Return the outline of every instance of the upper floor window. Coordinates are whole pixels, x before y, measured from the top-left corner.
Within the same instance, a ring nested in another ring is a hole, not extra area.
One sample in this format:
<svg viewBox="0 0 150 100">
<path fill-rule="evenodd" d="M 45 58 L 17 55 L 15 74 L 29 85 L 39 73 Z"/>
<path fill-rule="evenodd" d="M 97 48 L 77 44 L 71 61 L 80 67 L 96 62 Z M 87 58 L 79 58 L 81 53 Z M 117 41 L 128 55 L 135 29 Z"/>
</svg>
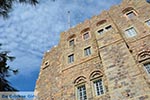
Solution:
<svg viewBox="0 0 150 100">
<path fill-rule="evenodd" d="M 86 77 L 82 76 L 80 76 L 76 78 L 73 83 L 75 84 L 76 88 L 76 93 L 75 91 L 76 95 L 77 100 L 87 100 L 86 87 L 85 88 Z"/>
<path fill-rule="evenodd" d="M 143 49 L 142 47 L 138 52 L 137 57 L 136 57 L 139 63 L 143 63 L 142 64 L 145 70 L 149 75 L 150 73 L 150 49 L 146 49 L 148 48 L 148 45 L 144 46 L 143 45 Z M 145 44 L 145 43 L 144 42 L 144 44 Z"/>
<path fill-rule="evenodd" d="M 87 56 L 91 55 L 91 47 L 88 47 L 84 49 L 84 55 Z"/>
<path fill-rule="evenodd" d="M 148 74 L 150 74 L 150 62 L 145 64 L 144 65 L 144 66 Z"/>
<path fill-rule="evenodd" d="M 131 12 L 126 13 L 126 16 L 130 19 L 134 18 L 136 15 L 134 11 L 129 11 Z"/>
<path fill-rule="evenodd" d="M 68 63 L 70 63 L 74 62 L 74 54 L 72 54 L 68 56 Z"/>
<path fill-rule="evenodd" d="M 136 15 L 137 17 L 137 13 L 136 10 L 132 7 L 128 7 L 126 8 L 121 12 L 129 19 L 131 19 L 135 17 Z"/>
<path fill-rule="evenodd" d="M 75 43 L 74 39 L 73 39 L 69 41 L 69 46 L 73 46 L 75 44 L 74 41 Z"/>
<path fill-rule="evenodd" d="M 93 84 L 93 88 L 95 96 L 97 96 L 101 95 L 105 93 L 105 92 L 104 88 L 105 90 L 103 83 L 103 73 L 99 70 L 95 70 L 97 71 L 93 71 L 90 75 L 90 80 L 91 80 Z"/>
<path fill-rule="evenodd" d="M 93 81 L 95 93 L 97 97 L 98 96 L 104 94 L 104 89 L 102 79 L 98 79 L 100 80 Z"/>
<path fill-rule="evenodd" d="M 83 39 L 85 40 L 89 38 L 90 37 L 89 32 L 87 32 L 83 34 Z"/>
<path fill-rule="evenodd" d="M 134 27 L 132 27 L 130 28 L 125 31 L 125 35 L 128 37 L 133 37 L 137 35 L 137 33 Z"/>
<path fill-rule="evenodd" d="M 147 24 L 150 28 L 150 19 L 146 21 L 145 20 L 146 26 Z"/>
<path fill-rule="evenodd" d="M 82 86 L 78 86 L 77 89 L 77 99 L 80 100 L 87 100 L 86 89 L 85 85 L 80 85 Z"/>
<path fill-rule="evenodd" d="M 113 26 L 109 25 L 104 28 L 97 31 L 98 34 L 103 34 L 103 33 L 108 31 L 112 29 L 112 27 Z"/>
<path fill-rule="evenodd" d="M 107 31 L 112 29 L 112 26 L 110 25 L 104 28 L 107 30 Z"/>
<path fill-rule="evenodd" d="M 104 33 L 104 29 L 101 29 L 97 31 L 99 34 L 103 34 Z"/>
</svg>

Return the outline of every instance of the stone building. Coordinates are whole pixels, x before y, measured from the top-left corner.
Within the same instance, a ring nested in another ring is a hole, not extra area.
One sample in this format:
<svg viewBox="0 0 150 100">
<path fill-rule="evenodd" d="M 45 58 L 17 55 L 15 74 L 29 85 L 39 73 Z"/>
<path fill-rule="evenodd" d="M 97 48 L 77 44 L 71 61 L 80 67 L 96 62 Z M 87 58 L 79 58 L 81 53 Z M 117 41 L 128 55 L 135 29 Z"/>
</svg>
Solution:
<svg viewBox="0 0 150 100">
<path fill-rule="evenodd" d="M 104 11 L 99 15 L 95 16 L 90 19 L 83 22 L 65 32 L 62 32 L 60 36 L 60 41 L 58 45 L 54 47 L 48 52 L 45 53 L 42 63 L 38 79 L 36 83 L 35 94 L 39 97 L 38 100 L 150 100 L 150 3 L 145 0 L 123 0 L 121 4 L 111 7 L 108 11 Z"/>
</svg>

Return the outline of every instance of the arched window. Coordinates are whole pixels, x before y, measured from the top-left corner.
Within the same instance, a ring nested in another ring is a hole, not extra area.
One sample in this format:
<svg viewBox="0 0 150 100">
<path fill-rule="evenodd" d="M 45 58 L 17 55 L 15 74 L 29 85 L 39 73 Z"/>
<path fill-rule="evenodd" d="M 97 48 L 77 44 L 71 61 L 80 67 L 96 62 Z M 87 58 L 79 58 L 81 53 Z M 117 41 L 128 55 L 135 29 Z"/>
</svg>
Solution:
<svg viewBox="0 0 150 100">
<path fill-rule="evenodd" d="M 90 76 L 90 80 L 92 81 L 94 93 L 95 96 L 99 96 L 105 93 L 104 86 L 103 77 L 102 79 L 103 75 L 102 72 L 98 70 L 94 71 L 93 71 Z"/>
<path fill-rule="evenodd" d="M 126 17 L 129 19 L 131 19 L 138 15 L 136 11 L 133 7 L 129 7 L 125 8 L 122 12 L 125 16 Z"/>
<path fill-rule="evenodd" d="M 71 34 L 67 39 L 67 40 L 69 44 L 69 46 L 74 46 L 75 45 L 75 41 L 76 35 L 75 34 Z"/>
<path fill-rule="evenodd" d="M 84 76 L 79 76 L 79 77 L 75 79 L 74 83 L 76 87 L 76 94 L 77 100 L 87 100 L 86 87 L 85 85 L 86 79 Z"/>
<path fill-rule="evenodd" d="M 150 50 L 143 50 L 139 52 L 137 56 L 137 60 L 140 62 L 142 62 L 142 61 L 150 59 Z"/>
<path fill-rule="evenodd" d="M 82 34 L 84 35 L 82 36 L 84 40 L 86 40 L 90 38 L 90 28 L 86 28 L 82 30 L 81 33 Z"/>
<path fill-rule="evenodd" d="M 148 49 L 144 50 L 144 49 L 138 53 L 137 58 L 138 62 L 142 63 L 144 68 L 148 75 L 149 73 L 150 75 L 150 50 L 146 50 Z"/>
</svg>

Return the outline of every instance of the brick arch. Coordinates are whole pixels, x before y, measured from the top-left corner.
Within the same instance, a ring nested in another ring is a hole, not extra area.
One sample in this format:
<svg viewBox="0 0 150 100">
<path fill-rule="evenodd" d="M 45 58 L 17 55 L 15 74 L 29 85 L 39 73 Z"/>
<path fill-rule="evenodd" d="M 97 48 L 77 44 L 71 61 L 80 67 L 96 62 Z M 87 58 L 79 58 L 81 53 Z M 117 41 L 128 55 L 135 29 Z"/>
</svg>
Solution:
<svg viewBox="0 0 150 100">
<path fill-rule="evenodd" d="M 126 12 L 132 11 L 132 10 L 136 12 L 136 10 L 132 7 L 128 7 L 123 10 L 122 11 L 123 14 L 128 13 Z"/>
<path fill-rule="evenodd" d="M 140 51 L 137 55 L 137 59 L 140 63 L 141 62 L 145 60 L 150 59 L 150 50 L 144 50 Z"/>
<path fill-rule="evenodd" d="M 102 20 L 98 22 L 97 21 L 96 26 L 99 26 L 107 22 L 107 20 Z"/>
<path fill-rule="evenodd" d="M 73 83 L 75 84 L 79 84 L 85 82 L 86 82 L 86 77 L 82 76 L 80 76 L 76 78 Z"/>
<path fill-rule="evenodd" d="M 103 75 L 103 74 L 100 70 L 97 70 L 93 71 L 90 75 L 89 79 L 91 80 L 96 78 L 104 76 Z"/>
<path fill-rule="evenodd" d="M 76 35 L 74 34 L 72 34 L 67 38 L 67 42 L 68 41 L 71 39 L 76 37 Z"/>
<path fill-rule="evenodd" d="M 81 31 L 81 34 L 86 32 L 91 30 L 90 29 L 89 27 L 86 28 Z"/>
</svg>

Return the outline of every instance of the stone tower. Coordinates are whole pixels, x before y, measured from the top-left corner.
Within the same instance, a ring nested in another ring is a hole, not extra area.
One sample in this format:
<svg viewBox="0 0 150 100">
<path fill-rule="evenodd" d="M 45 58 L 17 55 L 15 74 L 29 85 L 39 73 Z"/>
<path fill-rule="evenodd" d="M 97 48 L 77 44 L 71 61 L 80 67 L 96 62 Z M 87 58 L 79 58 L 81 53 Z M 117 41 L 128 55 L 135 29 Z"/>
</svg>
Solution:
<svg viewBox="0 0 150 100">
<path fill-rule="evenodd" d="M 35 93 L 38 97 L 38 100 L 150 100 L 150 3 L 145 0 L 123 0 L 121 4 L 111 7 L 109 11 L 103 11 L 100 15 L 92 17 L 92 18 L 81 23 L 65 32 L 61 33 L 60 40 L 59 44 L 51 49 L 50 51 L 45 53 L 42 63 L 39 76 L 36 84 Z"/>
</svg>

